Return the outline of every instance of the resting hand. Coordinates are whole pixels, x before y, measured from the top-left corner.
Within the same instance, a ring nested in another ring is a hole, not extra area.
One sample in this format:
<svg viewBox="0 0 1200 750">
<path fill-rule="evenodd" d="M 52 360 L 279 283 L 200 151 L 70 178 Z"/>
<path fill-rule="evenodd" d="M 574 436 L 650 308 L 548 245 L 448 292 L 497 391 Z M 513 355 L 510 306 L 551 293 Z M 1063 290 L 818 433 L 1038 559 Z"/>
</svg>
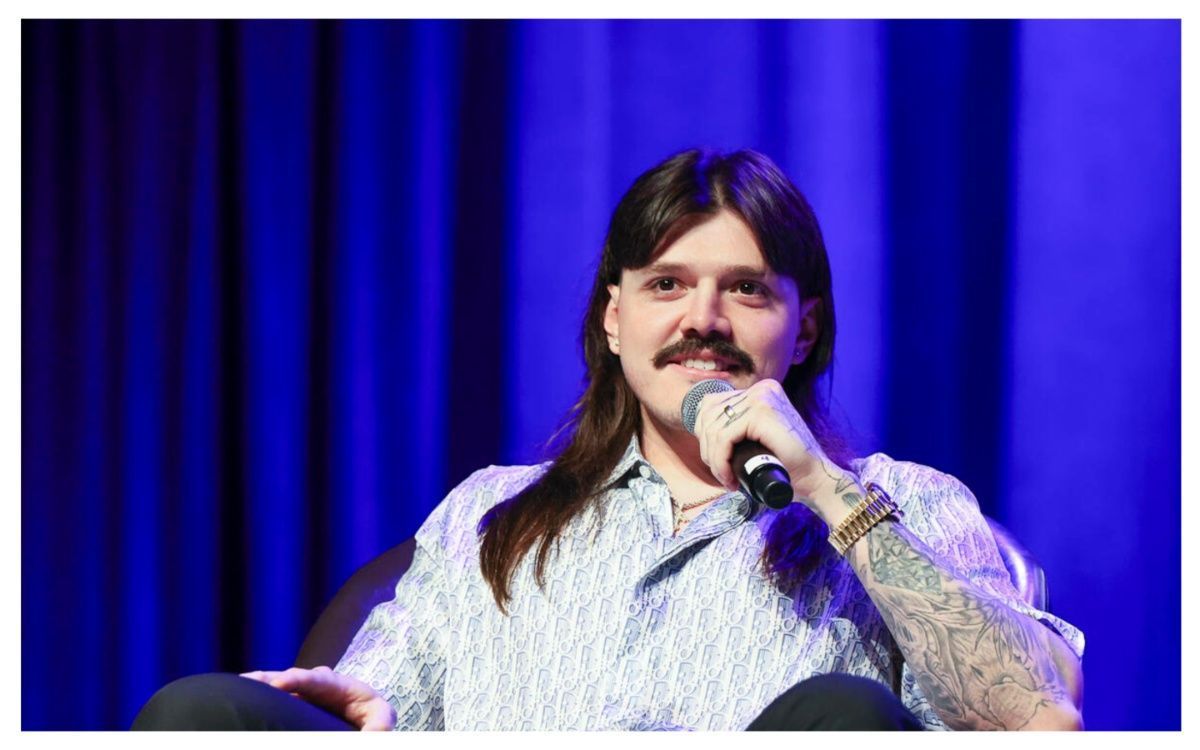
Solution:
<svg viewBox="0 0 1200 750">
<path fill-rule="evenodd" d="M 328 666 L 320 666 L 311 670 L 293 667 L 283 671 L 251 671 L 240 676 L 273 686 L 333 713 L 363 731 L 385 731 L 394 729 L 396 718 L 395 712 L 388 702 L 368 685 L 354 678 L 334 672 Z"/>
</svg>

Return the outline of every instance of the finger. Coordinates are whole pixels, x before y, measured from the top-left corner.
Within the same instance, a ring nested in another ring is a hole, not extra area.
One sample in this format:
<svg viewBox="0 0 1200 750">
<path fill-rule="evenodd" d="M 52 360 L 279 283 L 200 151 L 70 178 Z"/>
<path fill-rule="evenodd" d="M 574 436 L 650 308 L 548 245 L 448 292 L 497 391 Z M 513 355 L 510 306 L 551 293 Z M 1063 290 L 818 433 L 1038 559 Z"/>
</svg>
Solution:
<svg viewBox="0 0 1200 750">
<path fill-rule="evenodd" d="M 353 699 L 347 703 L 343 713 L 348 721 L 363 731 L 387 731 L 395 728 L 396 716 L 394 709 L 383 697 L 368 685 L 358 682 L 352 678 L 347 678 L 347 684 L 353 687 L 356 683 L 359 689 L 353 689 Z"/>
<path fill-rule="evenodd" d="M 708 436 L 712 410 L 716 401 L 717 394 L 708 394 L 701 401 L 697 413 L 694 433 L 698 441 L 702 463 L 708 464 L 708 449 L 709 445 Z"/>
<path fill-rule="evenodd" d="M 715 436 L 719 428 L 722 417 L 720 410 L 723 408 L 717 396 L 724 394 L 711 394 L 704 402 L 700 413 L 704 421 L 702 430 L 697 433 L 699 439 L 701 459 L 715 478 L 724 485 L 724 481 L 717 473 L 714 458 L 716 446 Z"/>
<path fill-rule="evenodd" d="M 240 674 L 239 676 L 265 684 L 275 688 L 288 691 L 290 694 L 298 698 L 304 698 L 304 695 L 294 690 L 296 686 L 279 672 L 261 670 Z"/>
<path fill-rule="evenodd" d="M 708 425 L 712 424 L 716 415 L 720 412 L 723 403 L 729 398 L 737 395 L 740 391 L 708 393 L 701 400 L 698 406 L 694 432 L 697 436 L 701 435 Z"/>
<path fill-rule="evenodd" d="M 750 438 L 751 429 L 756 419 L 761 421 L 764 416 L 760 397 L 748 388 L 734 404 L 729 404 L 731 414 L 722 416 L 721 423 L 712 432 L 713 443 L 710 447 L 710 462 L 715 475 L 728 490 L 737 490 L 741 485 L 732 463 L 734 449 L 737 444 Z"/>
<path fill-rule="evenodd" d="M 701 400 L 697 415 L 695 427 L 695 434 L 700 443 L 701 457 L 708 465 L 708 457 L 711 441 L 707 439 L 714 429 L 720 425 L 722 416 L 723 404 L 727 393 L 708 394 Z"/>
<path fill-rule="evenodd" d="M 290 691 L 303 691 L 307 692 L 320 685 L 323 675 L 313 670 L 294 667 L 280 672 L 268 673 L 268 682 L 275 687 Z"/>
<path fill-rule="evenodd" d="M 728 490 L 736 489 L 738 485 L 737 480 L 732 468 L 731 459 L 734 444 L 744 436 L 745 426 L 739 422 L 721 426 L 711 431 L 710 466 L 716 478 Z"/>
<path fill-rule="evenodd" d="M 339 715 L 348 716 L 360 707 L 380 697 L 369 685 L 348 676 L 339 674 L 327 668 L 308 670 L 296 669 L 283 672 L 274 686 L 300 693 L 305 700 L 328 709 Z"/>
<path fill-rule="evenodd" d="M 731 419 L 730 414 L 742 413 L 755 402 L 755 397 L 752 389 L 727 391 L 709 395 L 702 400 L 698 415 L 697 433 L 701 444 L 701 458 L 709 468 L 714 478 L 726 489 L 732 491 L 738 489 L 739 483 L 731 464 L 733 446 L 747 435 L 746 421 L 750 415 L 745 415 L 737 419 Z"/>
<path fill-rule="evenodd" d="M 320 689 L 320 678 L 318 674 L 311 670 L 293 667 L 282 671 L 264 671 L 260 673 L 262 677 L 259 681 L 281 690 L 292 693 L 298 693 L 307 698 Z"/>
<path fill-rule="evenodd" d="M 385 699 L 379 698 L 370 702 L 361 725 L 361 731 L 391 731 L 395 726 L 395 712 Z"/>
</svg>

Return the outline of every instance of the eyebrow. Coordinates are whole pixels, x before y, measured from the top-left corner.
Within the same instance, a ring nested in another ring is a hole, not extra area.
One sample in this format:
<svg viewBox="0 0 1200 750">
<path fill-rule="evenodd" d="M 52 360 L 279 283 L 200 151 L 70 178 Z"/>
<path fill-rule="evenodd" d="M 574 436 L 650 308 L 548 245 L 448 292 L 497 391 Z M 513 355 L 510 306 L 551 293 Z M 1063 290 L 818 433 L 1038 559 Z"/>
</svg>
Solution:
<svg viewBox="0 0 1200 750">
<path fill-rule="evenodd" d="M 753 279 L 764 279 L 770 271 L 758 267 L 746 265 L 733 265 L 720 268 L 719 276 L 736 276 Z M 640 270 L 648 275 L 666 274 L 671 275 L 682 275 L 691 269 L 687 265 L 676 263 L 653 263 Z"/>
</svg>

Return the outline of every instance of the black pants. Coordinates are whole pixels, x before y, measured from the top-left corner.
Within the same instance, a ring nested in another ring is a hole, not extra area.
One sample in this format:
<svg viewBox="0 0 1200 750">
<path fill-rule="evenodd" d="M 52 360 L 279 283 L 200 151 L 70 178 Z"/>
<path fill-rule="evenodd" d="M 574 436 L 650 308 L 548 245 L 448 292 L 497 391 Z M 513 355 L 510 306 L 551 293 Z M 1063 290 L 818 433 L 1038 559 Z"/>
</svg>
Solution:
<svg viewBox="0 0 1200 750">
<path fill-rule="evenodd" d="M 138 714 L 132 726 L 133 730 L 296 730 L 337 731 L 354 730 L 352 726 L 327 712 L 268 685 L 231 674 L 216 673 L 190 676 L 172 682 L 157 692 Z M 829 674 L 814 677 L 797 684 L 771 703 L 747 728 L 752 731 L 844 730 L 920 730 L 923 726 L 884 685 L 868 679 L 841 674 Z"/>
<path fill-rule="evenodd" d="M 795 685 L 777 698 L 747 727 L 747 731 L 856 731 L 923 730 L 923 725 L 885 685 L 873 680 L 834 672 L 810 678 Z"/>
</svg>

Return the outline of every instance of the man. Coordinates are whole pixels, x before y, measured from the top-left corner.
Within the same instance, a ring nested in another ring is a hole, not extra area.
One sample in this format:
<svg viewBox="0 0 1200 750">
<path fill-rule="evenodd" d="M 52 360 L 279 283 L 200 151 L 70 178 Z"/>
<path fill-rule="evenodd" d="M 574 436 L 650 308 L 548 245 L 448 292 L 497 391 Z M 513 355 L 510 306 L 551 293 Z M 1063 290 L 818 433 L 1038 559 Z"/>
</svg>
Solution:
<svg viewBox="0 0 1200 750">
<path fill-rule="evenodd" d="M 815 217 L 801 194 L 767 158 L 750 150 L 723 155 L 695 149 L 675 156 L 643 174 L 623 197 L 613 216 L 584 325 L 588 386 L 568 419 L 566 444 L 551 463 L 530 467 L 489 467 L 473 474 L 450 494 L 418 531 L 413 565 L 397 585 L 396 598 L 375 608 L 336 668 L 247 673 L 248 680 L 224 676 L 224 686 L 292 714 L 272 726 L 329 728 L 329 720 L 362 729 L 874 729 L 879 728 L 1080 729 L 1082 634 L 1066 622 L 1024 605 L 1013 588 L 974 499 L 960 482 L 935 470 L 880 455 L 854 460 L 829 424 L 816 385 L 832 361 L 835 324 L 828 259 Z M 756 440 L 778 458 L 790 476 L 795 501 L 783 511 L 762 507 L 741 492 L 731 462 L 733 447 L 743 440 Z M 683 424 L 679 404 L 694 383 L 711 378 L 725 380 L 733 389 L 703 398 L 692 433 Z M 336 720 L 281 692 L 325 708 Z"/>
</svg>

